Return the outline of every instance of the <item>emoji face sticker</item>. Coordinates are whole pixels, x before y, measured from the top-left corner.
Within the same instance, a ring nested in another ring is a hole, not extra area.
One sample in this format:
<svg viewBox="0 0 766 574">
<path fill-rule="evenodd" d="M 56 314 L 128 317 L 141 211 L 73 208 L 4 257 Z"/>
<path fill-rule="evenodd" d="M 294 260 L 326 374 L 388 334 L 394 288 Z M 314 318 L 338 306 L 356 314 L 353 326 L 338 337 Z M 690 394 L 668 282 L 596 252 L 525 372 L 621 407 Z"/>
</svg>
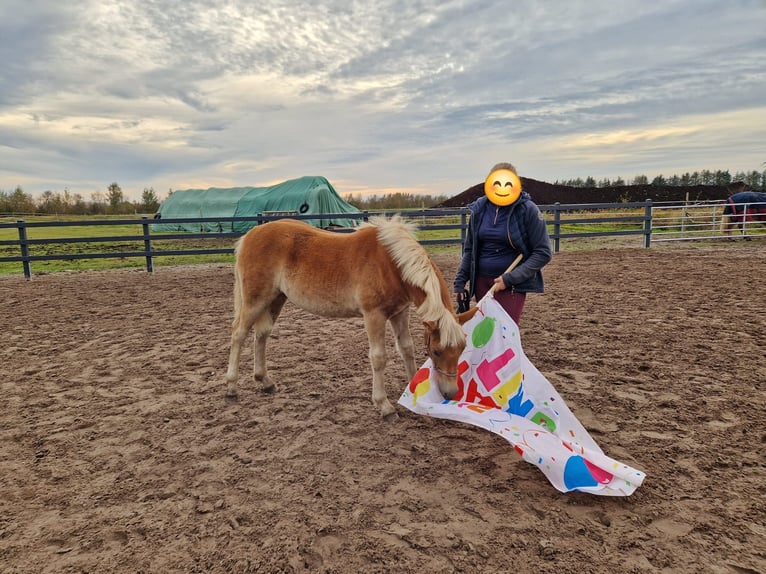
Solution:
<svg viewBox="0 0 766 574">
<path fill-rule="evenodd" d="M 520 178 L 512 171 L 508 169 L 498 169 L 489 174 L 485 181 L 485 194 L 492 203 L 499 206 L 507 206 L 514 202 L 519 198 L 522 189 Z"/>
</svg>

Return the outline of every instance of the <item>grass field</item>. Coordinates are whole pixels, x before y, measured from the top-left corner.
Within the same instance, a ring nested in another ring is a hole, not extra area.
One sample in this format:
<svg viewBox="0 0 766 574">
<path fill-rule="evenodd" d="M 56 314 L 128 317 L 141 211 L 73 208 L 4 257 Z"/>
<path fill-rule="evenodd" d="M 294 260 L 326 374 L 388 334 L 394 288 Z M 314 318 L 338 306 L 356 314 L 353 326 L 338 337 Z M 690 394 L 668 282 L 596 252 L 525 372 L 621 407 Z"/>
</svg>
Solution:
<svg viewBox="0 0 766 574">
<path fill-rule="evenodd" d="M 89 224 L 77 225 L 80 221 L 104 221 L 104 217 L 57 219 L 57 223 L 66 220 L 69 226 L 47 226 L 55 220 L 45 217 L 30 217 L 25 219 L 27 240 L 48 242 L 29 245 L 30 255 L 34 257 L 55 257 L 56 259 L 36 260 L 31 262 L 32 274 L 66 271 L 80 271 L 125 268 L 142 268 L 146 266 L 145 256 L 121 256 L 116 254 L 144 252 L 143 238 L 135 238 L 142 235 L 142 226 L 139 221 L 135 224 L 96 225 Z M 234 261 L 233 254 L 162 255 L 163 251 L 232 249 L 237 239 L 232 237 L 220 237 L 211 232 L 208 237 L 186 239 L 177 237 L 182 233 L 166 232 L 151 232 L 153 267 L 210 263 L 228 263 Z M 0 257 L 20 257 L 19 232 L 14 220 L 0 218 Z M 454 244 L 428 246 L 433 251 L 459 249 L 460 229 L 434 230 L 419 230 L 416 234 L 419 240 L 452 240 Z M 23 274 L 22 262 L 18 261 L 0 261 L 0 274 Z M 460 217 L 438 219 L 439 224 L 459 224 Z M 417 225 L 436 225 L 435 218 L 428 220 L 418 217 Z M 94 258 L 83 257 L 91 254 Z"/>
<path fill-rule="evenodd" d="M 44 259 L 31 261 L 32 274 L 124 268 L 142 268 L 146 266 L 141 220 L 136 218 L 136 224 L 125 224 L 126 217 L 116 218 L 112 225 L 105 216 L 60 218 L 42 217 L 25 217 L 27 240 L 41 242 L 29 245 L 29 255 Z M 641 231 L 643 222 L 611 220 L 620 217 L 635 217 L 643 215 L 643 210 L 616 209 L 607 211 L 562 212 L 559 224 L 559 234 L 606 234 L 599 237 L 561 239 L 560 245 L 565 244 L 567 249 L 591 248 L 612 245 L 642 246 L 643 236 L 637 235 L 608 237 L 609 233 Z M 152 258 L 154 267 L 209 263 L 231 263 L 234 259 L 232 253 L 162 255 L 163 251 L 210 250 L 232 250 L 237 238 L 217 236 L 214 232 L 203 238 L 181 238 L 179 233 L 162 233 L 151 231 Z M 462 218 L 458 215 L 444 216 L 420 216 L 407 218 L 421 228 L 415 234 L 420 241 L 448 241 L 452 243 L 426 245 L 430 252 L 459 251 L 461 232 L 458 226 Z M 0 258 L 20 257 L 19 230 L 14 218 L 0 218 Z M 0 275 L 24 273 L 21 261 L 0 261 Z M 551 214 L 546 214 L 550 232 L 554 231 Z M 450 229 L 437 229 L 433 227 L 447 225 L 457 226 Z M 124 256 L 125 252 L 137 255 Z"/>
</svg>

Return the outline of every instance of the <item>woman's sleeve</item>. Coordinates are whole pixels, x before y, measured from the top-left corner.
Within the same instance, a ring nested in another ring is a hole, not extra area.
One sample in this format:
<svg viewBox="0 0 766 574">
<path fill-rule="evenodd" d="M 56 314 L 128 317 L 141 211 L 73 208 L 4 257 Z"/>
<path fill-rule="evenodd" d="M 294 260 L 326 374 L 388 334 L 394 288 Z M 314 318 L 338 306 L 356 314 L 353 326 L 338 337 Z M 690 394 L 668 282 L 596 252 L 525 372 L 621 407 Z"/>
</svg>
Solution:
<svg viewBox="0 0 766 574">
<path fill-rule="evenodd" d="M 472 247 L 473 239 L 471 231 L 471 221 L 469 218 L 468 225 L 468 229 L 466 235 L 465 242 L 463 246 L 462 258 L 454 279 L 453 286 L 453 292 L 461 292 L 465 289 L 466 285 L 470 278 L 470 269 L 471 265 L 473 248 Z"/>
<path fill-rule="evenodd" d="M 535 206 L 527 211 L 524 222 L 527 228 L 527 236 L 529 240 L 530 255 L 518 267 L 509 273 L 502 275 L 507 286 L 520 283 L 532 277 L 553 258 L 547 226 L 540 210 Z"/>
</svg>

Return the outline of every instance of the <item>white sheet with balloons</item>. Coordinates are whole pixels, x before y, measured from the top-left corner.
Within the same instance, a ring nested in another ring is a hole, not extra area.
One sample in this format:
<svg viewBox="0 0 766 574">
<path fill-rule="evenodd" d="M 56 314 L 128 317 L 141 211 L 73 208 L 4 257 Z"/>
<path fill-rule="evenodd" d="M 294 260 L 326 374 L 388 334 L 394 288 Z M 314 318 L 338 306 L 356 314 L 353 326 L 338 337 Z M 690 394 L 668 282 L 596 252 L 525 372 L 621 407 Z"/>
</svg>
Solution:
<svg viewBox="0 0 766 574">
<path fill-rule="evenodd" d="M 536 369 L 523 352 L 518 327 L 491 295 L 479 302 L 477 314 L 463 326 L 467 336 L 467 346 L 459 362 L 459 393 L 454 400 L 445 401 L 435 383 L 430 358 L 417 372 L 399 399 L 399 404 L 418 414 L 453 420 L 481 427 L 505 438 L 526 461 L 538 467 L 556 489 L 562 492 L 578 491 L 601 495 L 624 496 L 632 494 L 645 478 L 645 473 L 606 456 L 548 380 Z"/>
</svg>

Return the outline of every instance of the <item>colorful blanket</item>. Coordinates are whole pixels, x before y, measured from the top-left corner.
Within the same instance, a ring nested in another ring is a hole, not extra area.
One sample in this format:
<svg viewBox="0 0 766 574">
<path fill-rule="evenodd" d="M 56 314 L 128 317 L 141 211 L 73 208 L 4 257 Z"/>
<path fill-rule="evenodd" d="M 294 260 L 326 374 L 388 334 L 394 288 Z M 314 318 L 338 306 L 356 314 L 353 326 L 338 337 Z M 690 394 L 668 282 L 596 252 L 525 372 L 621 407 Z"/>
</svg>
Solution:
<svg viewBox="0 0 766 574">
<path fill-rule="evenodd" d="M 399 404 L 418 414 L 453 420 L 477 426 L 498 434 L 507 440 L 526 461 L 537 466 L 560 492 L 578 491 L 601 495 L 624 496 L 632 494 L 645 478 L 645 473 L 607 457 L 573 414 L 551 384 L 532 364 L 523 352 L 518 326 L 489 294 L 478 304 L 479 312 L 463 326 L 467 336 L 467 346 L 459 362 L 459 393 L 455 400 L 445 401 L 433 379 L 431 359 L 419 369 L 399 399 Z"/>
</svg>

